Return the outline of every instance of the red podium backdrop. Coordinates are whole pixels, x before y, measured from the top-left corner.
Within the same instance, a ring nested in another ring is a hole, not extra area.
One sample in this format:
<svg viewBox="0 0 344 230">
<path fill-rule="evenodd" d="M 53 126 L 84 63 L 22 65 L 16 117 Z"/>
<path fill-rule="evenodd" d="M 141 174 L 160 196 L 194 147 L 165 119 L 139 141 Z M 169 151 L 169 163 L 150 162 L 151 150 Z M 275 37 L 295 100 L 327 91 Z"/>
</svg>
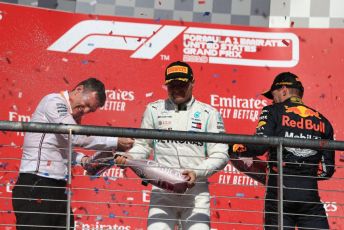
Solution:
<svg viewBox="0 0 344 230">
<path fill-rule="evenodd" d="M 28 121 L 39 101 L 46 94 L 72 89 L 79 81 L 89 77 L 96 77 L 105 83 L 107 91 L 107 102 L 101 110 L 86 117 L 83 124 L 129 127 L 139 128 L 142 114 L 147 103 L 166 97 L 166 88 L 163 83 L 165 67 L 172 61 L 181 60 L 187 61 L 193 68 L 196 81 L 194 94 L 196 98 L 217 108 L 223 116 L 227 132 L 233 134 L 253 134 L 261 108 L 270 102 L 259 94 L 269 88 L 275 75 L 283 71 L 291 71 L 299 76 L 305 87 L 304 101 L 327 116 L 334 126 L 336 139 L 344 140 L 344 123 L 342 119 L 344 109 L 344 82 L 342 78 L 344 71 L 344 29 L 274 29 L 194 23 L 179 21 L 151 20 L 67 13 L 0 3 L 0 93 L 1 101 L 0 120 Z M 76 229 L 145 229 L 150 187 L 143 187 L 131 172 L 115 167 L 107 171 L 102 178 L 95 179 L 84 176 L 81 168 L 77 166 L 74 170 L 72 205 L 76 218 Z M 212 212 L 211 217 L 213 229 L 261 229 L 264 192 L 264 187 L 235 170 L 229 163 L 224 170 L 211 177 Z M 11 189 L 16 179 L 20 161 L 12 159 L 21 157 L 23 134 L 19 132 L 2 132 L 0 138 L 0 175 L 1 185 L 0 189 L 1 203 L 0 224 L 14 224 L 11 202 Z M 342 194 L 344 185 L 334 178 L 344 177 L 343 170 L 338 169 L 331 181 L 320 182 L 321 194 L 332 229 L 344 229 L 343 208 L 344 198 Z M 336 152 L 336 164 L 343 166 L 340 156 L 342 152 Z"/>
</svg>

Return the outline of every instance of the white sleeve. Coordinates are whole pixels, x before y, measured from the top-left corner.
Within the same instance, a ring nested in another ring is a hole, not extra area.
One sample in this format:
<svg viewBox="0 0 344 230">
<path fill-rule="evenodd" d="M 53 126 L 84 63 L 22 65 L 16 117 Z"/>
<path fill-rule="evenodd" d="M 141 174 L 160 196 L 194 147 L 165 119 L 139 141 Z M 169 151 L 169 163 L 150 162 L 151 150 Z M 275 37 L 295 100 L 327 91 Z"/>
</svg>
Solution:
<svg viewBox="0 0 344 230">
<path fill-rule="evenodd" d="M 148 158 L 150 153 L 152 149 L 152 142 L 154 142 L 150 139 L 136 139 L 133 146 L 128 153 L 135 159 L 144 159 Z M 154 129 L 154 121 L 152 109 L 149 104 L 146 108 L 145 112 L 144 112 L 141 124 L 141 128 L 146 129 Z"/>
<path fill-rule="evenodd" d="M 45 104 L 44 113 L 49 123 L 68 124 L 76 124 L 75 120 L 69 112 L 67 106 L 63 100 L 58 98 L 53 98 Z M 72 141 L 73 145 L 81 147 L 88 149 L 93 149 L 110 150 L 117 147 L 117 143 L 118 139 L 117 137 L 94 136 L 78 135 L 73 135 Z M 66 140 L 68 140 L 68 134 L 59 134 Z"/>
<path fill-rule="evenodd" d="M 206 178 L 223 169 L 227 164 L 229 160 L 228 149 L 228 145 L 221 143 L 205 143 L 208 158 L 203 161 L 200 165 L 194 166 L 197 178 L 204 177 Z M 211 111 L 207 123 L 207 128 L 206 132 L 215 133 L 225 133 L 224 124 L 221 115 L 216 111 Z"/>
</svg>

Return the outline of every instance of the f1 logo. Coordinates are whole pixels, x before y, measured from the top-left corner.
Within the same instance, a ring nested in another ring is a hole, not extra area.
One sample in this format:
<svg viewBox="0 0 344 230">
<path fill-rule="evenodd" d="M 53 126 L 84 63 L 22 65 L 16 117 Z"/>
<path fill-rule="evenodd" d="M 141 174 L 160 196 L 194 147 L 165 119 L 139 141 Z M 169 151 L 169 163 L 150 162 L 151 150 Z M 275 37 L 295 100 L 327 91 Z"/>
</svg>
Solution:
<svg viewBox="0 0 344 230">
<path fill-rule="evenodd" d="M 184 26 L 179 26 L 161 25 L 138 23 L 111 21 L 99 20 L 86 20 L 77 24 L 64 34 L 47 49 L 51 51 L 66 52 L 85 54 L 89 54 L 94 50 L 99 48 L 127 50 L 136 50 L 130 57 L 133 58 L 152 59 L 181 33 L 187 28 Z"/>
<path fill-rule="evenodd" d="M 152 59 L 177 37 L 183 33 L 183 61 L 217 64 L 271 67 L 292 67 L 298 64 L 299 60 L 299 38 L 293 33 L 242 31 L 243 30 L 220 29 L 151 24 L 130 22 L 98 20 L 86 20 L 80 22 L 74 26 L 64 34 L 47 49 L 51 51 L 66 52 L 82 54 L 89 54 L 96 49 L 134 50 L 130 57 L 142 59 Z M 285 55 L 280 58 L 273 59 L 269 56 L 264 55 L 257 52 L 259 47 L 267 47 L 274 52 L 278 52 Z M 243 54 L 250 53 L 250 55 L 240 55 Z"/>
</svg>

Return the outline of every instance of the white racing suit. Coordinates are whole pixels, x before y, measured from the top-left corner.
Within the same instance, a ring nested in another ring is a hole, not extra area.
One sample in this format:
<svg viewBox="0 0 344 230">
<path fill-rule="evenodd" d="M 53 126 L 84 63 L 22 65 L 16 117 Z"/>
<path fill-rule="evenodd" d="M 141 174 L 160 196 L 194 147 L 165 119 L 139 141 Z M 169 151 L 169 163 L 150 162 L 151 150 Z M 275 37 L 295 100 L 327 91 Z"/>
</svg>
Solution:
<svg viewBox="0 0 344 230">
<path fill-rule="evenodd" d="M 154 160 L 166 166 L 183 170 L 187 169 L 196 171 L 196 184 L 193 188 L 189 189 L 183 194 L 172 194 L 153 186 L 151 197 L 148 224 L 148 229 L 173 229 L 179 218 L 182 224 L 183 229 L 194 229 L 201 230 L 210 228 L 210 209 L 209 194 L 207 178 L 218 171 L 224 168 L 230 158 L 227 153 L 228 147 L 226 144 L 216 143 L 205 143 L 198 141 L 149 140 L 147 139 L 140 139 L 135 141 L 134 147 L 129 152 L 135 159 L 148 158 L 153 147 L 154 153 Z M 166 100 L 161 100 L 148 104 L 143 117 L 141 128 L 150 129 L 172 130 L 198 132 L 212 132 L 214 133 L 225 132 L 222 118 L 217 110 L 208 105 L 198 101 L 193 98 L 187 104 L 180 108 L 168 99 Z"/>
</svg>

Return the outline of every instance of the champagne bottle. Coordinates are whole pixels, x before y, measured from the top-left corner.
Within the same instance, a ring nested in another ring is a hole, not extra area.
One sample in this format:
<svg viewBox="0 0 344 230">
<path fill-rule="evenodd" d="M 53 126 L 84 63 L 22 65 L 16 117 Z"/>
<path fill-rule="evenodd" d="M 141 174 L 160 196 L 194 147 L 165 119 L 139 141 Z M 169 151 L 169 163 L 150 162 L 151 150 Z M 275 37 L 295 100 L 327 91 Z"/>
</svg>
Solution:
<svg viewBox="0 0 344 230">
<path fill-rule="evenodd" d="M 133 170 L 136 175 L 143 179 L 143 183 L 142 184 L 146 185 L 149 183 L 155 186 L 171 192 L 178 193 L 184 193 L 187 188 L 187 181 L 190 179 L 189 176 L 183 175 L 180 170 L 177 170 L 163 165 L 151 160 L 144 160 L 126 159 L 126 165 Z"/>
<path fill-rule="evenodd" d="M 138 159 L 131 159 L 127 158 L 124 166 L 131 168 L 134 173 L 138 176 L 143 179 L 142 184 L 146 185 L 149 183 L 155 186 L 171 192 L 178 193 L 184 193 L 187 188 L 187 181 L 190 180 L 190 176 L 183 175 L 181 171 L 176 169 L 171 168 L 158 163 L 152 160 Z M 115 154 L 111 152 L 97 152 L 90 157 L 85 165 L 83 166 L 87 173 L 87 175 L 99 175 L 114 165 L 115 159 L 119 154 Z"/>
<path fill-rule="evenodd" d="M 253 179 L 265 185 L 266 181 L 266 171 L 267 165 L 266 161 L 263 161 L 256 157 L 240 157 L 236 154 L 233 153 L 231 156 L 231 160 L 230 161 L 233 166 L 238 170 Z"/>
</svg>

